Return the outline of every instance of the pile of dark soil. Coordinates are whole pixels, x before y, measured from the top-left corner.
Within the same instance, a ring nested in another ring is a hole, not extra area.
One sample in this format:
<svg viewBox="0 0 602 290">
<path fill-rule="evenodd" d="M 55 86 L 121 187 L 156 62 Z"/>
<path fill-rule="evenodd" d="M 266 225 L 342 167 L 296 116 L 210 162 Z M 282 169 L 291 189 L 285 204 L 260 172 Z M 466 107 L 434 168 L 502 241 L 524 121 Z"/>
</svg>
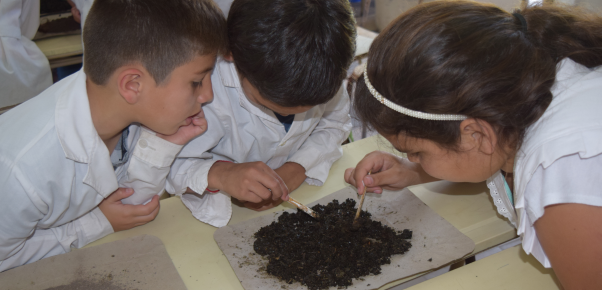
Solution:
<svg viewBox="0 0 602 290">
<path fill-rule="evenodd" d="M 297 281 L 307 286 L 310 290 L 325 289 L 331 286 L 352 286 L 352 279 L 372 274 L 376 275 L 381 273 L 381 265 L 390 264 L 390 256 L 398 254 L 402 254 L 408 251 L 411 246 L 412 231 L 406 229 L 400 232 L 371 219 L 371 214 L 362 210 L 357 228 L 352 225 L 356 210 L 356 202 L 350 198 L 341 204 L 336 200 L 325 206 L 319 204 L 311 208 L 321 217 L 317 220 L 300 211 L 293 214 L 285 212 L 279 217 L 278 221 L 260 229 L 255 235 L 254 251 L 270 260 L 265 270 L 269 273 L 290 284 Z"/>
</svg>

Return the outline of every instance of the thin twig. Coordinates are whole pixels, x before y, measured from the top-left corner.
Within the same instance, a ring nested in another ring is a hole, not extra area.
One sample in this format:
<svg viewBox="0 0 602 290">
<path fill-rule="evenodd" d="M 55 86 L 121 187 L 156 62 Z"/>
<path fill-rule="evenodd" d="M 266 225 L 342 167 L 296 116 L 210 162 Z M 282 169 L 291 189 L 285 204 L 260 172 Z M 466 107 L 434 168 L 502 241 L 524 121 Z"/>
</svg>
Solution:
<svg viewBox="0 0 602 290">
<path fill-rule="evenodd" d="M 319 217 L 318 213 L 315 212 L 308 207 L 299 202 L 291 197 L 290 196 L 288 202 L 294 205 L 302 211 L 315 218 L 318 219 Z"/>
<path fill-rule="evenodd" d="M 367 187 L 364 183 L 364 188 L 363 193 L 361 197 L 357 212 L 356 213 L 353 223 L 354 227 L 358 225 L 358 219 L 360 215 L 361 211 L 364 201 L 366 195 L 366 191 Z M 371 173 L 371 171 L 369 171 L 368 175 L 372 174 Z"/>
</svg>

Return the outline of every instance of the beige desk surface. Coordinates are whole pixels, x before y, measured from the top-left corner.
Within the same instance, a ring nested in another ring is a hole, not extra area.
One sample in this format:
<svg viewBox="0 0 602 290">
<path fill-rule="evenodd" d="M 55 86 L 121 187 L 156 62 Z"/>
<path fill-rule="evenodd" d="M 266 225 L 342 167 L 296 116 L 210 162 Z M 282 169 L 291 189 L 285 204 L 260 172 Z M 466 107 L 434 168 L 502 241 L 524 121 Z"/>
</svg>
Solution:
<svg viewBox="0 0 602 290">
<path fill-rule="evenodd" d="M 540 290 L 547 290 L 562 289 L 552 270 L 544 268 L 534 257 L 525 253 L 520 245 L 505 250 L 442 275 L 426 281 L 409 288 L 407 290 L 481 290 L 485 289 Z"/>
<path fill-rule="evenodd" d="M 81 34 L 74 35 L 70 35 L 57 37 L 48 38 L 34 41 L 36 44 L 48 59 L 50 60 L 72 56 L 79 55 L 83 53 L 83 48 L 82 43 Z"/>
<path fill-rule="evenodd" d="M 153 222 L 130 230 L 110 235 L 87 246 L 92 246 L 142 234 L 155 235 L 161 239 L 188 289 L 243 289 L 228 262 L 213 239 L 215 228 L 196 220 L 177 197 L 162 199 L 160 212 Z M 484 184 L 457 184 L 446 182 L 436 182 L 410 188 L 421 200 L 465 234 L 474 240 L 476 253 L 516 237 L 514 228 L 497 214 Z M 345 155 L 332 166 L 328 180 L 321 188 L 305 184 L 292 193 L 293 197 L 303 203 L 309 203 L 347 186 L 343 179 L 343 173 L 346 168 L 355 166 L 367 153 L 377 150 L 392 152 L 392 149 L 384 139 L 379 139 L 375 136 L 342 146 Z M 244 208 L 233 206 L 233 216 L 230 222 L 232 224 L 286 208 L 292 208 L 287 202 L 273 209 L 262 212 L 257 212 Z M 386 289 L 407 280 L 403 279 L 387 285 L 380 289 Z M 487 288 L 491 289 L 505 289 L 503 288 Z"/>
</svg>

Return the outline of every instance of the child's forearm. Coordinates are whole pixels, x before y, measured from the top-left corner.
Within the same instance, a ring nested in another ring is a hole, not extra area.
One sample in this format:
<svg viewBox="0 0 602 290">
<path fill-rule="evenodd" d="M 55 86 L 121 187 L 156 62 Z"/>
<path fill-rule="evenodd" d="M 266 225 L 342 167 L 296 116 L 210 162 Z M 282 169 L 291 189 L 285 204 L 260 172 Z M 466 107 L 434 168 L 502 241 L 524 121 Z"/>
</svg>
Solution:
<svg viewBox="0 0 602 290">
<path fill-rule="evenodd" d="M 301 184 L 305 181 L 306 177 L 306 172 L 305 168 L 301 165 L 297 163 L 293 162 L 287 162 L 279 168 L 274 171 L 283 179 L 283 180 L 287 186 L 290 193 L 296 189 L 301 186 Z"/>
<path fill-rule="evenodd" d="M 223 162 L 215 162 L 210 169 L 207 176 L 208 186 L 206 187 L 210 190 L 223 190 L 223 189 L 220 177 L 225 176 L 223 175 L 228 174 L 228 169 L 232 164 L 233 163 Z"/>
</svg>

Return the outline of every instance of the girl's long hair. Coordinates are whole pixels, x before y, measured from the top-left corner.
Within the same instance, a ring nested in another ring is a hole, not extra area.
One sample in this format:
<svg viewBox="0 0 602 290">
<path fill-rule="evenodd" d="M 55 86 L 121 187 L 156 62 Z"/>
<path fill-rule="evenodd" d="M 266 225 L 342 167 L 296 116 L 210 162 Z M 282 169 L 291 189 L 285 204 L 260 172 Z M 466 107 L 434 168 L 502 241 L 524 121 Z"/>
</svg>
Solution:
<svg viewBox="0 0 602 290">
<path fill-rule="evenodd" d="M 465 1 L 436 1 L 420 5 L 401 15 L 376 38 L 369 51 L 367 72 L 371 83 L 384 97 L 402 106 L 419 111 L 444 114 L 461 114 L 488 122 L 496 129 L 500 141 L 499 146 L 508 145 L 518 149 L 528 127 L 539 119 L 551 102 L 553 96 L 550 90 L 555 80 L 557 64 L 566 57 L 590 68 L 602 65 L 602 18 L 573 8 L 548 5 L 523 8 L 519 13 L 526 19 L 526 28 L 519 18 L 495 6 Z M 459 121 L 435 121 L 418 119 L 400 114 L 378 102 L 367 89 L 362 75 L 357 82 L 354 103 L 354 108 L 361 121 L 384 135 L 404 135 L 433 141 L 445 148 L 456 149 L 460 137 Z"/>
</svg>

